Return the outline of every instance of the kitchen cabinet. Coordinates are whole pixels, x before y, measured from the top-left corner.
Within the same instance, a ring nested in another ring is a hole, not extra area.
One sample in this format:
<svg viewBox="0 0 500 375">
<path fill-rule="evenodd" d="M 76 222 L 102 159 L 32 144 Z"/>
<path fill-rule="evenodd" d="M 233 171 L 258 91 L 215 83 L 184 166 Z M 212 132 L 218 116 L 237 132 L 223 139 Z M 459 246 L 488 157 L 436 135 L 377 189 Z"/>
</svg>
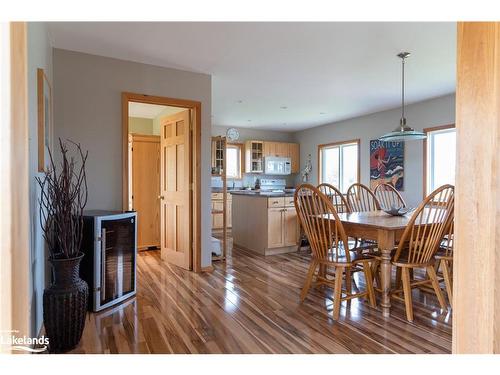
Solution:
<svg viewBox="0 0 500 375">
<path fill-rule="evenodd" d="M 284 208 L 268 208 L 268 239 L 267 248 L 273 248 L 282 247 L 284 240 Z"/>
<path fill-rule="evenodd" d="M 264 164 L 263 163 L 263 158 L 268 157 L 289 157 L 291 160 L 291 173 L 298 173 L 300 166 L 300 146 L 296 143 L 265 141 L 246 141 L 246 153 L 245 158 L 246 164 L 245 173 L 263 173 Z"/>
<path fill-rule="evenodd" d="M 296 211 L 294 207 L 288 207 L 284 208 L 268 208 L 268 248 L 272 248 L 292 246 L 296 245 L 298 240 L 298 224 Z"/>
<path fill-rule="evenodd" d="M 300 169 L 300 145 L 296 143 L 288 143 L 288 155 L 291 159 L 291 173 L 298 173 Z"/>
<path fill-rule="evenodd" d="M 264 141 L 256 141 L 252 140 L 245 143 L 245 173 L 263 173 L 264 169 Z"/>
<path fill-rule="evenodd" d="M 213 176 L 219 176 L 223 174 L 224 162 L 226 143 L 224 138 L 220 137 L 212 137 L 211 158 L 211 168 Z"/>
<path fill-rule="evenodd" d="M 299 236 L 299 232 L 297 216 L 295 208 L 293 204 L 293 197 L 280 196 L 274 197 L 270 197 L 248 194 L 234 194 L 232 201 L 232 207 L 234 212 L 232 226 L 232 231 L 234 248 L 238 248 L 247 249 L 265 255 L 269 255 L 293 252 L 297 251 L 297 244 Z"/>
<path fill-rule="evenodd" d="M 279 142 L 271 142 L 265 141 L 264 144 L 264 157 L 270 156 L 271 157 L 289 157 L 289 143 Z"/>
<path fill-rule="evenodd" d="M 299 235 L 298 230 L 298 220 L 296 211 L 294 207 L 288 207 L 284 209 L 283 226 L 284 230 L 283 237 L 284 237 L 283 244 L 285 246 L 293 246 L 297 244 Z"/>
</svg>

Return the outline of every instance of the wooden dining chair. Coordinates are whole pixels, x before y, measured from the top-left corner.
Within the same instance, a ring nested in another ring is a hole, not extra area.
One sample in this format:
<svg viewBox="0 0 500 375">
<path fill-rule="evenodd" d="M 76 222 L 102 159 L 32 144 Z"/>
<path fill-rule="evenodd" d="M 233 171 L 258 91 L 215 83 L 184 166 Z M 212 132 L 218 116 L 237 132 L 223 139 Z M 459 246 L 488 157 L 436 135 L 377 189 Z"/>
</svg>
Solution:
<svg viewBox="0 0 500 375">
<path fill-rule="evenodd" d="M 454 236 L 454 221 L 452 220 L 446 233 L 442 241 L 438 251 L 435 256 L 436 262 L 436 272 L 442 271 L 443 279 L 448 299 L 450 306 L 452 306 L 452 276 L 453 258 Z"/>
<path fill-rule="evenodd" d="M 341 301 L 349 300 L 367 296 L 372 307 L 376 305 L 370 265 L 372 258 L 350 252 L 348 239 L 333 203 L 317 188 L 309 184 L 303 184 L 297 188 L 294 198 L 294 202 L 299 220 L 308 239 L 312 252 L 312 256 L 305 282 L 300 295 L 301 301 L 304 300 L 315 278 L 314 285 L 328 285 L 334 288 L 334 297 L 333 319 L 339 319 Z M 352 272 L 360 270 L 364 272 L 366 291 L 352 294 L 351 283 Z M 345 278 L 345 292 L 343 294 L 342 283 Z M 319 267 L 319 273 L 315 272 Z M 321 273 L 322 268 L 326 271 Z M 332 277 L 331 268 L 334 272 Z"/>
<path fill-rule="evenodd" d="M 393 206 L 398 207 L 406 207 L 406 203 L 400 193 L 391 185 L 386 183 L 383 183 L 376 186 L 374 190 L 374 194 L 376 197 L 382 209 L 389 209 Z"/>
<path fill-rule="evenodd" d="M 427 196 L 414 213 L 404 231 L 392 261 L 393 266 L 401 269 L 402 289 L 396 289 L 390 293 L 392 297 L 404 301 L 407 319 L 409 321 L 413 321 L 412 288 L 419 287 L 430 283 L 442 309 L 446 309 L 446 304 L 442 293 L 434 266 L 436 254 L 453 218 L 454 210 L 454 187 L 450 185 L 443 185 Z M 409 272 L 413 269 L 425 269 L 428 278 L 421 280 L 411 280 Z M 398 296 L 403 292 L 403 298 Z"/>
<path fill-rule="evenodd" d="M 366 186 L 360 183 L 355 183 L 349 187 L 347 191 L 347 199 L 352 212 L 363 212 L 376 211 L 381 209 L 380 204 L 377 198 L 373 192 Z"/>
<path fill-rule="evenodd" d="M 349 204 L 346 198 L 342 192 L 338 189 L 332 185 L 327 183 L 322 183 L 317 186 L 318 190 L 328 197 L 332 202 L 337 213 L 347 213 L 351 211 Z"/>
<path fill-rule="evenodd" d="M 347 199 L 351 212 L 367 212 L 380 210 L 380 205 L 375 195 L 367 186 L 360 183 L 355 183 L 348 188 L 347 193 Z M 375 241 L 359 238 L 356 241 L 357 252 L 373 252 L 377 245 Z"/>
</svg>

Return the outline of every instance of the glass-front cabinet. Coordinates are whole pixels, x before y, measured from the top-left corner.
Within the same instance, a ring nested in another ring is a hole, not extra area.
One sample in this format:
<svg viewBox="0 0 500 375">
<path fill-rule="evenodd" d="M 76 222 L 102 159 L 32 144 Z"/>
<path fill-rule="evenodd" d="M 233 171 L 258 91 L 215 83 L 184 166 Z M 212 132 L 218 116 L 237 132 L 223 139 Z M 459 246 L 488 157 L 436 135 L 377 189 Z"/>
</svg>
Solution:
<svg viewBox="0 0 500 375">
<path fill-rule="evenodd" d="M 224 156 L 226 146 L 226 142 L 225 138 L 221 137 L 212 137 L 212 151 L 211 164 L 212 176 L 220 176 L 223 174 L 224 164 L 224 160 L 225 154 Z"/>
<path fill-rule="evenodd" d="M 247 141 L 245 146 L 246 152 L 246 167 L 245 169 L 246 173 L 263 173 L 264 167 L 264 141 Z"/>
</svg>

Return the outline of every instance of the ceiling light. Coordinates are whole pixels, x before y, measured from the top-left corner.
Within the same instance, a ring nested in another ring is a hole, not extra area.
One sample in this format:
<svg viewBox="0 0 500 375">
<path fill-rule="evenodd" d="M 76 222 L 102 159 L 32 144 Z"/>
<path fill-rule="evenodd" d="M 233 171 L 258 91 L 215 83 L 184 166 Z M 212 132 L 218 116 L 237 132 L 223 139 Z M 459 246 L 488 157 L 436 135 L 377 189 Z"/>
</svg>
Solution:
<svg viewBox="0 0 500 375">
<path fill-rule="evenodd" d="M 289 107 L 286 106 L 282 106 L 279 108 L 283 109 L 287 109 Z"/>
<path fill-rule="evenodd" d="M 244 102 L 242 100 L 238 100 L 238 101 L 236 102 L 240 104 Z"/>
<path fill-rule="evenodd" d="M 322 115 L 327 114 L 325 112 L 321 112 L 318 114 Z"/>
<path fill-rule="evenodd" d="M 379 140 L 384 141 L 396 141 L 419 140 L 427 138 L 424 133 L 416 131 L 412 128 L 406 125 L 405 110 L 405 84 L 404 80 L 405 76 L 404 71 L 405 63 L 405 59 L 411 54 L 408 52 L 402 52 L 397 55 L 401 59 L 402 63 L 402 98 L 401 103 L 402 115 L 400 121 L 400 126 L 396 128 L 393 132 L 388 133 L 379 138 Z"/>
<path fill-rule="evenodd" d="M 251 122 L 253 120 L 247 120 L 247 122 Z"/>
</svg>

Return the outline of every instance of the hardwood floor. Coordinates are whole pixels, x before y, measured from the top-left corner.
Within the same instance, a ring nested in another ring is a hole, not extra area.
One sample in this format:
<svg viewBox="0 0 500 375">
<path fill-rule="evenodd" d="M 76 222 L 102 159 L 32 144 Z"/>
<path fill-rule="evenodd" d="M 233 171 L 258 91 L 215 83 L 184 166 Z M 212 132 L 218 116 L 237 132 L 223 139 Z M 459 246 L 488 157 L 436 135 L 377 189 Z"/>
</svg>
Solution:
<svg viewBox="0 0 500 375">
<path fill-rule="evenodd" d="M 72 353 L 451 353 L 451 312 L 441 312 L 434 296 L 417 290 L 413 292 L 415 319 L 413 323 L 406 322 L 403 303 L 394 300 L 390 318 L 384 318 L 379 310 L 371 309 L 365 299 L 342 303 L 340 320 L 332 320 L 332 291 L 327 288 L 311 290 L 304 303 L 300 305 L 299 296 L 310 258 L 306 251 L 266 257 L 236 249 L 229 252 L 227 262 L 214 262 L 214 272 L 204 274 L 196 274 L 162 262 L 158 250 L 141 252 L 138 256 L 137 296 L 116 307 L 100 313 L 89 314 L 81 343 Z M 363 288 L 363 279 L 357 279 L 357 283 Z"/>
</svg>

